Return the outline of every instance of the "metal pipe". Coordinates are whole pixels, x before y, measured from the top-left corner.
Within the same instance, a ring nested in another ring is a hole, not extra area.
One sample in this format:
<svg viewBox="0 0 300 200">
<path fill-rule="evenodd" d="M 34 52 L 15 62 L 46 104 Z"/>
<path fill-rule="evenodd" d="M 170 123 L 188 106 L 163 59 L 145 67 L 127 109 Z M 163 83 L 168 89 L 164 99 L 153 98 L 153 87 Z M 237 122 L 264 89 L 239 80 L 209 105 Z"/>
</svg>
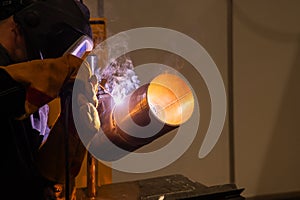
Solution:
<svg viewBox="0 0 300 200">
<path fill-rule="evenodd" d="M 191 90 L 184 80 L 177 76 L 172 74 L 162 74 L 153 79 L 151 82 L 140 87 L 123 99 L 122 103 L 115 104 L 112 98 L 108 95 L 104 98 L 100 99 L 98 110 L 104 136 L 100 134 L 91 141 L 90 146 L 91 149 L 97 148 L 98 152 L 105 156 L 104 160 L 109 161 L 118 160 L 127 154 L 136 150 L 143 146 L 148 144 L 165 134 L 176 128 L 189 119 L 192 114 L 194 107 L 194 98 Z"/>
</svg>

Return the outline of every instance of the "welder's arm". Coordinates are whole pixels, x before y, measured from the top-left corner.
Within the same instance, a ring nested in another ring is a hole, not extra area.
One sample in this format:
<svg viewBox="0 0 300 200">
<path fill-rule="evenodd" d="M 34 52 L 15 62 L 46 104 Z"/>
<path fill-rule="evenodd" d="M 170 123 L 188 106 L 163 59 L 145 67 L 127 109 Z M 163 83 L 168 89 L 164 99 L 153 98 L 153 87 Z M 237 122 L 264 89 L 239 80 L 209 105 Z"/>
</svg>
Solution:
<svg viewBox="0 0 300 200">
<path fill-rule="evenodd" d="M 1 88 L 1 104 L 11 110 L 13 106 L 21 107 L 22 102 L 24 112 L 21 118 L 26 117 L 35 112 L 40 107 L 48 103 L 58 96 L 65 88 L 66 84 L 75 80 L 77 73 L 83 61 L 75 56 L 70 55 L 66 55 L 59 58 L 51 59 L 37 60 L 15 64 L 0 68 L 4 74 L 3 70 L 7 71 L 6 78 L 7 81 L 9 79 L 8 75 L 13 79 L 10 88 Z M 86 92 L 86 98 L 91 102 L 96 101 L 92 92 Z M 12 103 L 19 102 L 15 105 L 7 104 L 2 104 L 5 100 L 16 98 L 16 100 L 11 102 Z M 1 82 L 6 80 L 2 79 L 1 78 Z M 20 91 L 20 95 L 16 94 Z M 24 98 L 17 98 L 20 96 Z M 14 83 L 17 86 L 13 86 Z M 24 87 L 25 89 L 25 95 L 24 92 Z"/>
</svg>

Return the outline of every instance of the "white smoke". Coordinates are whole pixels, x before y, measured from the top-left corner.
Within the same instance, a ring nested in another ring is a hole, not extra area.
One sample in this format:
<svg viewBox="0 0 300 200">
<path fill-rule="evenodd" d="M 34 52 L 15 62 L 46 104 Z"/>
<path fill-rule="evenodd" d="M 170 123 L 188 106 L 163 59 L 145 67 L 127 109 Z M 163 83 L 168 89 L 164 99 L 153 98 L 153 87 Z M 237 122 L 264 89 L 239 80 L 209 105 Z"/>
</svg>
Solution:
<svg viewBox="0 0 300 200">
<path fill-rule="evenodd" d="M 139 87 L 140 82 L 134 70 L 134 66 L 132 60 L 126 55 L 128 44 L 128 39 L 126 34 L 120 34 L 119 36 L 114 38 L 114 43 L 109 43 L 103 42 L 98 45 L 93 51 L 93 55 L 97 56 L 96 63 L 97 63 L 95 68 L 93 68 L 93 71 L 97 77 L 101 84 L 101 86 L 105 88 L 105 92 L 110 94 L 113 98 L 116 103 L 120 102 L 126 96 Z M 114 56 L 112 55 L 123 55 L 115 59 L 111 60 Z M 100 92 L 103 92 L 100 87 Z"/>
<path fill-rule="evenodd" d="M 116 103 L 117 103 L 121 102 L 123 98 L 139 87 L 140 82 L 134 70 L 134 67 L 132 61 L 128 58 L 124 56 L 117 59 L 112 62 L 100 72 L 100 76 L 101 80 L 105 80 L 106 81 L 104 86 L 107 91 L 111 94 L 115 102 Z"/>
</svg>

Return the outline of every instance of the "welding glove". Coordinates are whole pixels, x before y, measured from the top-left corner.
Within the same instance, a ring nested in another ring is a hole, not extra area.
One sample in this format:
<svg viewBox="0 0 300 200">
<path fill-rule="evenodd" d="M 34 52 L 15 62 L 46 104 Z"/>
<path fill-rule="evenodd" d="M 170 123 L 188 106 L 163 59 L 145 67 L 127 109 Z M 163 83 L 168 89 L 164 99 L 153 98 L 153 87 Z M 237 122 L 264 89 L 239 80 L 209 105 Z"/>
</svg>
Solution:
<svg viewBox="0 0 300 200">
<path fill-rule="evenodd" d="M 83 123 L 81 128 L 83 128 L 87 131 L 93 133 L 91 134 L 98 132 L 100 125 L 100 121 L 97 109 L 98 104 L 98 100 L 96 95 L 98 88 L 98 81 L 96 76 L 92 74 L 91 69 L 89 66 L 88 62 L 84 61 L 82 65 L 86 67 L 81 67 L 78 72 L 76 76 L 76 80 L 75 87 L 73 90 L 73 98 L 73 102 L 76 106 L 73 106 L 75 112 L 77 112 L 76 116 L 78 116 L 77 122 Z M 86 83 L 88 79 L 89 84 Z"/>
</svg>

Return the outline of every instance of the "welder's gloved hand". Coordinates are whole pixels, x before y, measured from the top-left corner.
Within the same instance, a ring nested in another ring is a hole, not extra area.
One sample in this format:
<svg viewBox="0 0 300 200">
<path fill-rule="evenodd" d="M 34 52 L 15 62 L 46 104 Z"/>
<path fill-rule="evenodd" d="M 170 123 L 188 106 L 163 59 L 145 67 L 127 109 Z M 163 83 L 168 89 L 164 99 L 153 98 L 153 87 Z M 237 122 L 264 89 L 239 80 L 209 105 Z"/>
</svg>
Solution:
<svg viewBox="0 0 300 200">
<path fill-rule="evenodd" d="M 85 122 L 84 123 L 83 128 L 87 128 L 89 129 L 85 130 L 93 134 L 97 132 L 100 128 L 100 121 L 97 109 L 96 109 L 98 105 L 98 100 L 96 94 L 97 94 L 98 86 L 98 81 L 96 76 L 92 74 L 89 64 L 85 61 L 84 60 L 77 74 L 76 75 L 76 83 L 74 84 L 73 93 L 73 100 L 75 97 L 75 103 L 77 104 L 78 110 L 77 110 L 79 117 L 79 121 Z"/>
</svg>

